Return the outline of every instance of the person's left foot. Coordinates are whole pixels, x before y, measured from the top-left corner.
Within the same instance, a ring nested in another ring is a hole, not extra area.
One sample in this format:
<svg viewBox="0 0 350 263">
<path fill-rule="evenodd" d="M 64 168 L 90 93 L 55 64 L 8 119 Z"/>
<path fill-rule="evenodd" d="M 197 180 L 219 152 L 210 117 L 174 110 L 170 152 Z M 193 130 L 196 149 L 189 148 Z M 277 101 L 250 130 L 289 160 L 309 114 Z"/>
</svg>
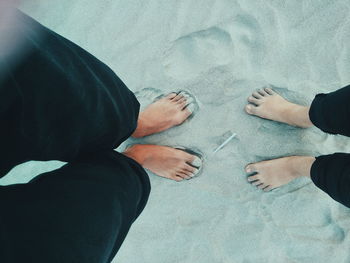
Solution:
<svg viewBox="0 0 350 263">
<path fill-rule="evenodd" d="M 292 103 L 288 101 L 270 88 L 265 88 L 257 91 L 252 94 L 248 99 L 249 104 L 244 108 L 248 114 L 275 121 L 286 123 L 295 126 L 303 128 L 308 128 L 314 126 L 309 117 L 309 113 L 310 107 L 300 105 Z"/>
<path fill-rule="evenodd" d="M 199 171 L 202 161 L 198 156 L 185 152 L 187 151 L 166 146 L 152 145 L 146 145 L 136 144 L 126 149 L 123 154 L 134 160 L 138 163 L 143 167 L 151 171 L 157 175 L 163 177 L 179 182 L 185 179 L 189 179 L 195 176 Z"/>
<path fill-rule="evenodd" d="M 286 157 L 272 160 L 264 161 L 247 165 L 245 169 L 246 173 L 257 173 L 248 177 L 248 181 L 259 188 L 265 191 L 269 191 L 276 188 L 286 184 L 295 179 L 302 176 L 310 176 L 310 170 L 315 158 L 310 156 L 289 156 L 291 157 Z"/>
<path fill-rule="evenodd" d="M 137 128 L 132 135 L 132 137 L 138 138 L 157 133 L 164 131 L 174 126 L 179 125 L 185 121 L 192 113 L 191 105 L 187 98 L 180 93 L 170 93 L 170 94 L 162 98 L 151 104 L 143 111 L 139 115 Z"/>
</svg>

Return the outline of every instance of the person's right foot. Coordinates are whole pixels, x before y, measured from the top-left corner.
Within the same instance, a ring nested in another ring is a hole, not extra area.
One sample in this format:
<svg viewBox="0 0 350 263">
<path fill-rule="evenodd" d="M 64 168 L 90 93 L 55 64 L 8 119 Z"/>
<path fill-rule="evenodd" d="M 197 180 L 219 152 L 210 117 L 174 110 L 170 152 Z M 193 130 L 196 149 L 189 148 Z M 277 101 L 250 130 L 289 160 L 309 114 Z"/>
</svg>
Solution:
<svg viewBox="0 0 350 263">
<path fill-rule="evenodd" d="M 245 169 L 247 173 L 256 173 L 248 177 L 248 181 L 259 188 L 265 191 L 269 191 L 276 188 L 286 184 L 295 179 L 302 176 L 310 177 L 311 167 L 316 158 L 309 156 L 291 156 L 289 157 L 279 158 L 277 159 L 264 161 L 247 165 Z"/>
<path fill-rule="evenodd" d="M 309 114 L 309 107 L 298 105 L 290 102 L 286 100 L 270 88 L 267 88 L 256 91 L 247 99 L 252 104 L 248 104 L 245 109 L 248 114 L 275 121 L 286 123 L 290 125 L 299 127 L 303 128 L 307 128 L 313 126 L 312 122 L 310 121 Z"/>
<path fill-rule="evenodd" d="M 164 97 L 147 106 L 144 111 L 140 112 L 138 119 L 138 123 L 136 129 L 132 135 L 132 137 L 138 138 L 161 132 L 166 130 L 170 128 L 181 124 L 193 113 L 194 107 L 192 103 L 192 99 L 188 98 L 184 94 L 180 92 L 181 93 L 171 93 Z"/>
<path fill-rule="evenodd" d="M 146 169 L 148 169 L 157 175 L 163 177 L 177 181 L 181 181 L 185 179 L 189 179 L 193 177 L 197 174 L 202 163 L 201 159 L 198 157 L 181 150 L 165 146 L 151 145 L 146 145 L 136 144 L 126 149 L 126 150 L 123 154 L 133 159 Z"/>
</svg>

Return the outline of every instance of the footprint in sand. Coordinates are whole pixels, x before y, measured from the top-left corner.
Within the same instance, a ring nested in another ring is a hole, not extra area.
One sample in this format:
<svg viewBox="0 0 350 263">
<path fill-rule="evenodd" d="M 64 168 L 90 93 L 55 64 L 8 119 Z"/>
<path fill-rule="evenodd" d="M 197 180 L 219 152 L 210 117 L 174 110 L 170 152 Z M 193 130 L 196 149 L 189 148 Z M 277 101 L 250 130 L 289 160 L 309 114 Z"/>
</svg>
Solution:
<svg viewBox="0 0 350 263">
<path fill-rule="evenodd" d="M 170 49 L 166 51 L 163 63 L 165 69 L 165 73 L 170 76 L 177 79 L 190 79 L 202 72 L 204 72 L 213 67 L 228 64 L 232 61 L 233 53 L 233 43 L 230 34 L 217 27 L 213 27 L 206 30 L 195 32 L 177 39 L 170 48 Z"/>
<path fill-rule="evenodd" d="M 262 28 L 257 20 L 252 16 L 248 14 L 242 13 L 233 18 L 232 20 L 227 23 L 223 24 L 221 28 L 230 34 L 230 35 L 235 47 L 235 52 L 236 54 L 234 67 L 237 69 L 238 68 L 244 71 L 254 70 L 258 70 L 264 59 L 266 52 L 265 43 L 265 39 Z"/>
<path fill-rule="evenodd" d="M 257 50 L 258 52 L 261 47 L 262 49 L 264 36 L 263 35 L 262 30 L 258 22 L 254 17 L 247 14 L 240 14 L 235 17 L 231 22 L 227 23 L 222 26 L 226 31 L 230 33 L 232 38 L 234 42 L 239 42 L 236 44 L 240 44 Z"/>
<path fill-rule="evenodd" d="M 194 78 L 201 73 L 206 72 L 212 68 L 232 64 L 234 67 L 253 68 L 260 65 L 265 53 L 264 42 L 264 37 L 259 24 L 255 18 L 247 14 L 241 14 L 236 16 L 231 20 L 220 25 L 212 27 L 206 30 L 198 31 L 179 38 L 173 42 L 171 47 L 165 52 L 163 62 L 165 73 L 171 77 L 183 80 Z"/>
<path fill-rule="evenodd" d="M 155 98 L 163 94 L 163 92 L 162 90 L 151 87 L 147 87 L 137 91 L 134 93 L 136 97 L 140 103 L 141 107 L 140 106 L 140 111 L 142 111 L 145 107 L 153 102 Z"/>
</svg>

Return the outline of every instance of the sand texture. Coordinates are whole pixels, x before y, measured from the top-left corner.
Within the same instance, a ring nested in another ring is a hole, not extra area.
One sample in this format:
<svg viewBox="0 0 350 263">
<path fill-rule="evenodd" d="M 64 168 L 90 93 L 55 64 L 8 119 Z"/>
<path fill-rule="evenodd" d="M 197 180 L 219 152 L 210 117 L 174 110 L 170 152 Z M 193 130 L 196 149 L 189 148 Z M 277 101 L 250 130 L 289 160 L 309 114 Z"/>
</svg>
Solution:
<svg viewBox="0 0 350 263">
<path fill-rule="evenodd" d="M 199 108 L 194 117 L 178 127 L 143 139 L 128 140 L 118 150 L 131 143 L 147 143 L 174 146 L 181 146 L 197 149 L 204 155 L 205 161 L 202 174 L 195 179 L 178 183 L 158 177 L 150 173 L 152 191 L 148 205 L 134 225 L 114 261 L 122 263 L 272 263 L 344 263 L 350 262 L 350 210 L 334 201 L 307 179 L 299 179 L 275 191 L 266 194 L 247 183 L 244 167 L 247 163 L 293 154 L 307 154 L 316 155 L 350 151 L 350 138 L 325 134 L 315 128 L 300 129 L 246 115 L 243 109 L 251 92 L 264 86 L 273 86 L 277 92 L 292 101 L 307 105 L 317 93 L 333 91 L 350 83 L 350 21 L 348 1 L 316 0 L 312 1 L 240 0 L 181 0 L 177 1 L 111 0 L 92 1 L 84 0 L 38 0 L 25 2 L 23 9 L 44 24 L 80 45 L 109 65 L 137 96 L 143 107 L 150 103 L 158 96 L 172 91 L 185 90 L 196 96 Z M 60 167 L 60 162 L 31 162 L 14 168 L 0 183 L 7 184 L 27 181 L 38 173 Z M 216 154 L 212 153 L 225 139 L 230 131 L 238 135 Z"/>
</svg>

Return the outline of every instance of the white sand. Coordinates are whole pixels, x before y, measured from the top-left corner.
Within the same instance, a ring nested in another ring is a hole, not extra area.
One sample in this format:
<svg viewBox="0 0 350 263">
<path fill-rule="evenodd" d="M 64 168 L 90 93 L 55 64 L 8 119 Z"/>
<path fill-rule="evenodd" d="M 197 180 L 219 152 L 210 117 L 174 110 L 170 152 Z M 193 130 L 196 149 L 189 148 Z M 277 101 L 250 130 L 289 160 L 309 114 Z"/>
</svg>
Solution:
<svg viewBox="0 0 350 263">
<path fill-rule="evenodd" d="M 179 184 L 150 174 L 152 191 L 147 208 L 133 226 L 114 262 L 129 263 L 192 263 L 309 262 L 350 262 L 350 210 L 334 201 L 307 179 L 301 179 L 270 193 L 263 193 L 247 183 L 243 168 L 247 163 L 292 154 L 311 154 L 316 155 L 350 150 L 350 140 L 344 137 L 327 135 L 314 128 L 307 130 L 298 129 L 245 115 L 243 108 L 251 91 L 268 84 L 274 85 L 281 94 L 294 101 L 308 104 L 316 93 L 331 91 L 350 83 L 350 29 L 348 1 L 315 0 L 311 1 L 235 0 L 181 0 L 177 1 L 107 0 L 96 1 L 80 0 L 27 1 L 23 9 L 46 25 L 82 46 L 112 67 L 130 88 L 137 93 L 143 106 L 162 93 L 182 89 L 191 91 L 200 102 L 200 110 L 193 119 L 178 127 L 142 140 L 127 141 L 199 148 L 206 157 L 204 170 L 200 177 Z M 2 180 L 3 184 L 28 181 L 31 177 L 22 174 L 35 174 L 61 166 L 56 162 L 43 164 L 32 162 L 18 167 Z M 238 135 L 214 156 L 210 154 L 222 141 L 221 136 L 230 129 Z"/>
</svg>

